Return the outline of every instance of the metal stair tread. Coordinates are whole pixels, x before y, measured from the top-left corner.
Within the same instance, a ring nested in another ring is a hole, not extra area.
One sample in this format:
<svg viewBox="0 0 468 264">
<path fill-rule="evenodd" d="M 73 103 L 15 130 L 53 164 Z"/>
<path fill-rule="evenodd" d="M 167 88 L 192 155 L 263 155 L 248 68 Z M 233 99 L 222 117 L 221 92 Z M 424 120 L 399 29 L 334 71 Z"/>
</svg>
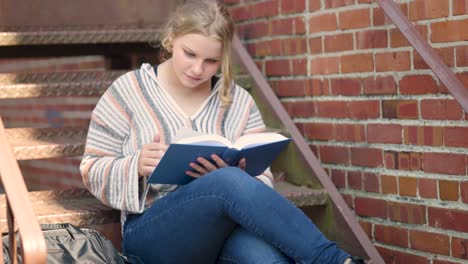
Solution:
<svg viewBox="0 0 468 264">
<path fill-rule="evenodd" d="M 297 186 L 285 181 L 275 183 L 275 188 L 282 196 L 286 198 L 294 204 L 299 207 L 306 206 L 314 206 L 325 205 L 328 199 L 328 195 L 324 189 L 313 189 L 306 186 Z"/>
<path fill-rule="evenodd" d="M 91 195 L 87 190 L 81 189 L 75 189 L 71 190 L 45 191 L 28 192 L 28 193 L 34 212 L 38 219 L 39 223 L 43 224 L 58 223 L 71 223 L 78 226 L 89 226 L 99 224 L 115 223 L 120 221 L 120 212 L 105 205 Z M 7 232 L 6 213 L 5 203 L 3 202 L 1 206 L 0 219 L 0 228 L 2 232 Z M 5 195 L 0 195 L 0 200 L 5 200 Z"/>
<path fill-rule="evenodd" d="M 26 74 L 0 74 L 0 99 L 27 98 L 40 97 L 61 96 L 101 96 L 104 92 L 116 78 L 124 73 L 123 71 L 83 71 L 81 72 L 42 73 Z"/>
<path fill-rule="evenodd" d="M 43 224 L 50 223 L 71 223 L 78 226 L 87 226 L 120 222 L 120 212 L 103 204 L 85 189 L 71 189 L 67 190 L 37 191 L 27 193 L 31 202 L 33 209 L 38 219 L 39 223 Z M 277 191 L 292 202 L 297 206 L 325 205 L 327 198 L 327 193 L 323 190 L 317 190 L 302 186 L 296 186 L 286 182 L 278 182 L 276 186 Z M 2 232 L 7 232 L 5 195 L 0 195 L 1 206 L 0 219 L 0 228 Z"/>
<path fill-rule="evenodd" d="M 15 155 L 16 159 L 21 160 L 43 159 L 48 158 L 55 158 L 69 156 L 75 156 L 82 155 L 84 148 L 87 128 L 81 128 L 67 127 L 65 128 L 12 128 L 6 129 L 6 135 Z"/>
<path fill-rule="evenodd" d="M 141 42 L 142 43 L 146 43 L 154 41 L 154 36 L 160 32 L 160 28 L 135 28 L 113 29 L 100 29 L 97 26 L 94 30 L 93 28 L 78 30 L 59 30 L 17 31 L 6 31 L 0 32 L 0 46 L 40 45 L 61 44 L 82 44 L 133 43 Z"/>
</svg>

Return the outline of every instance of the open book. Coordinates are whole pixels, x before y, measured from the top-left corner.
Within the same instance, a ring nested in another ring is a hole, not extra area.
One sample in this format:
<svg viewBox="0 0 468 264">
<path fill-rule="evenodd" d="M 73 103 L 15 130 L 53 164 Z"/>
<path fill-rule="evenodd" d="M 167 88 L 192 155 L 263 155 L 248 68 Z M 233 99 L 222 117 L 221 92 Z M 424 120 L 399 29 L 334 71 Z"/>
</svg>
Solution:
<svg viewBox="0 0 468 264">
<path fill-rule="evenodd" d="M 214 163 L 210 156 L 215 153 L 220 157 L 230 166 L 237 166 L 240 158 L 246 158 L 246 166 L 245 171 L 252 176 L 256 176 L 262 173 L 269 167 L 272 162 L 288 144 L 291 139 L 276 133 L 256 133 L 242 136 L 234 143 L 219 135 L 199 135 L 183 138 L 171 144 L 155 169 L 148 179 L 149 184 L 150 183 L 185 185 L 196 178 L 187 175 L 185 171 L 194 170 L 188 165 L 192 162 L 199 163 L 195 160 L 201 156 Z"/>
</svg>

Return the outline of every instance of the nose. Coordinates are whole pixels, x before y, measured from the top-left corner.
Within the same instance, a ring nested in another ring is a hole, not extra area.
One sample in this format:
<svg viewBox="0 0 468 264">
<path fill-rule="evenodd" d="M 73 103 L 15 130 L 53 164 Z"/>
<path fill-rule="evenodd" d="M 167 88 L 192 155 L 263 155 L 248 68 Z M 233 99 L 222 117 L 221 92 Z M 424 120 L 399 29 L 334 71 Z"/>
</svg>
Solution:
<svg viewBox="0 0 468 264">
<path fill-rule="evenodd" d="M 195 62 L 192 68 L 192 72 L 197 75 L 201 75 L 203 72 L 203 61 L 199 61 Z"/>
</svg>

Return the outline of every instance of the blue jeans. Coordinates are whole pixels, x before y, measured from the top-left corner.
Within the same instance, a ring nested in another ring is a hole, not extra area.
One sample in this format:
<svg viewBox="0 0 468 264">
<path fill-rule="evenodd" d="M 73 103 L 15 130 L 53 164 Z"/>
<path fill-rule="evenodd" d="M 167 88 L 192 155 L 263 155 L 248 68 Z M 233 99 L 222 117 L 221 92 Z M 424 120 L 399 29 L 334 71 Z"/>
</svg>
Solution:
<svg viewBox="0 0 468 264">
<path fill-rule="evenodd" d="M 349 255 L 337 247 L 335 243 L 325 237 L 303 212 L 268 186 L 235 167 L 229 167 L 216 170 L 197 179 L 162 198 L 141 214 L 130 215 L 125 223 L 123 237 L 123 249 L 126 254 L 137 256 L 144 263 L 318 263 L 342 264 Z"/>
</svg>

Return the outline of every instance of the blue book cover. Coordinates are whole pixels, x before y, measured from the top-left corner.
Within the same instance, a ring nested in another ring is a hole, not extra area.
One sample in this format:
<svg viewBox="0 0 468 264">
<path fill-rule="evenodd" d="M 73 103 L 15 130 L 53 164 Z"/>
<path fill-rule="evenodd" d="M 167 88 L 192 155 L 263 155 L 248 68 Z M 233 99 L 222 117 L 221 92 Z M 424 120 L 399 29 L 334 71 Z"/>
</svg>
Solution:
<svg viewBox="0 0 468 264">
<path fill-rule="evenodd" d="M 241 158 L 246 158 L 246 166 L 245 171 L 252 176 L 256 176 L 262 173 L 270 166 L 273 161 L 289 143 L 291 139 L 275 133 L 257 133 L 241 137 L 235 144 L 231 144 L 227 139 L 215 135 L 197 136 L 179 141 L 181 142 L 171 144 L 155 169 L 148 179 L 148 183 L 185 185 L 195 179 L 185 173 L 193 169 L 188 165 L 199 157 L 203 157 L 211 161 L 210 155 L 217 154 L 230 166 L 236 166 Z"/>
</svg>

